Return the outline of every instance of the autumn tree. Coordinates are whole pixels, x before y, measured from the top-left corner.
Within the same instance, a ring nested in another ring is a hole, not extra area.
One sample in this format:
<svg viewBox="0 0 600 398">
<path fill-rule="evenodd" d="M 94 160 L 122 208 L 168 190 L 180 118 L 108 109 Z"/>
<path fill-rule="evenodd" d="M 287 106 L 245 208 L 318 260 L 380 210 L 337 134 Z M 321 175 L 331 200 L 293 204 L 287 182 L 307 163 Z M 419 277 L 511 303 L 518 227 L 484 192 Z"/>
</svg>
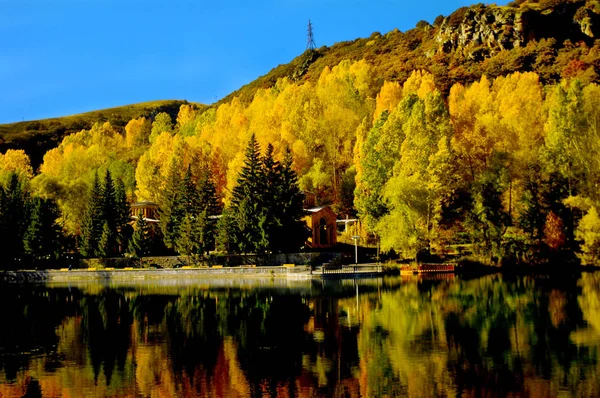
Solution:
<svg viewBox="0 0 600 398">
<path fill-rule="evenodd" d="M 151 131 L 152 127 L 150 121 L 143 117 L 139 118 L 130 120 L 125 127 L 125 139 L 127 147 L 134 149 L 139 148 L 144 149 L 149 143 L 149 138 Z"/>
<path fill-rule="evenodd" d="M 545 225 L 544 230 L 544 242 L 553 252 L 560 250 L 564 245 L 566 239 L 564 229 L 564 224 L 561 218 L 557 214 L 552 211 L 550 211 L 547 216 Z"/>
<path fill-rule="evenodd" d="M 12 173 L 17 174 L 21 180 L 30 179 L 33 177 L 33 172 L 28 155 L 22 150 L 17 150 L 9 149 L 4 154 L 0 154 L 0 182 L 5 183 L 9 182 Z"/>
<path fill-rule="evenodd" d="M 401 118 L 404 139 L 400 147 L 399 159 L 394 162 L 393 175 L 385 184 L 383 191 L 383 199 L 389 212 L 380 219 L 376 229 L 381 237 L 382 248 L 399 250 L 408 258 L 415 258 L 420 253 L 428 253 L 435 235 L 436 219 L 436 204 L 439 204 L 436 196 L 440 191 L 434 191 L 432 183 L 435 177 L 439 177 L 445 171 L 439 169 L 441 165 L 432 163 L 434 156 L 443 150 L 452 133 L 448 111 L 439 92 L 427 93 L 423 99 L 414 94 L 407 92 L 403 100 L 407 103 L 401 108 L 404 112 Z M 441 153 L 437 156 L 446 156 L 446 160 L 453 160 L 450 156 Z M 437 147 L 441 144 L 442 148 Z"/>
<path fill-rule="evenodd" d="M 373 229 L 378 220 L 387 212 L 387 208 L 383 199 L 383 188 L 390 176 L 393 163 L 391 159 L 387 160 L 387 156 L 394 157 L 394 152 L 392 148 L 386 147 L 390 151 L 385 151 L 383 147 L 378 145 L 379 141 L 383 139 L 383 135 L 386 131 L 382 131 L 388 120 L 389 116 L 388 112 L 384 111 L 366 137 L 361 147 L 357 149 L 359 160 L 357 167 L 355 195 L 355 204 L 359 215 L 364 221 L 369 228 Z"/>
<path fill-rule="evenodd" d="M 172 120 L 169 114 L 165 113 L 166 112 L 161 112 L 155 116 L 154 120 L 152 123 L 151 132 L 148 140 L 152 143 L 156 140 L 157 137 L 163 133 L 171 133 L 173 129 Z"/>
<path fill-rule="evenodd" d="M 576 238 L 582 242 L 581 247 L 581 251 L 578 255 L 583 265 L 598 265 L 600 258 L 600 218 L 597 210 L 595 206 L 592 206 L 582 218 L 579 222 L 576 232 Z"/>
<path fill-rule="evenodd" d="M 90 130 L 83 130 L 65 137 L 58 147 L 47 152 L 44 157 L 44 161 L 40 168 L 40 173 L 31 182 L 32 191 L 35 195 L 56 200 L 61 213 L 60 221 L 69 235 L 79 235 L 87 206 L 87 196 L 81 193 L 87 191 L 92 184 L 95 172 L 103 174 L 109 169 L 113 179 L 121 179 L 125 184 L 127 189 L 132 190 L 134 186 L 135 158 L 131 158 L 131 150 L 126 146 L 124 136 L 108 123 L 94 125 Z"/>
</svg>

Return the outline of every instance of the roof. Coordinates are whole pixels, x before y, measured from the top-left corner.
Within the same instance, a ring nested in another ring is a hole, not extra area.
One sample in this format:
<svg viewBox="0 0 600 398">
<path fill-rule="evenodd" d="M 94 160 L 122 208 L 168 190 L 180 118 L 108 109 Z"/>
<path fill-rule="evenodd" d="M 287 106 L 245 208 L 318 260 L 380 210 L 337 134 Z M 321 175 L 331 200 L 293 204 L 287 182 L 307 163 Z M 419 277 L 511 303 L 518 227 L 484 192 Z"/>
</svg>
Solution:
<svg viewBox="0 0 600 398">
<path fill-rule="evenodd" d="M 159 223 L 160 221 L 161 220 L 145 217 L 143 217 L 143 220 L 150 223 Z M 138 218 L 138 216 L 131 216 L 131 219 L 137 220 Z"/>
<path fill-rule="evenodd" d="M 130 206 L 132 207 L 136 207 L 153 206 L 157 206 L 158 208 L 158 204 L 154 202 L 150 201 L 139 201 L 141 202 L 136 202 L 131 204 Z"/>
<path fill-rule="evenodd" d="M 339 223 L 347 223 L 345 224 L 352 222 L 356 222 L 359 220 L 357 219 L 337 219 L 336 222 Z"/>
<path fill-rule="evenodd" d="M 332 210 L 330 206 L 318 206 L 320 207 L 316 207 L 305 209 L 304 210 L 306 213 L 311 214 L 309 213 L 315 214 L 323 212 L 327 213 L 333 217 L 337 217 L 334 211 Z"/>
</svg>

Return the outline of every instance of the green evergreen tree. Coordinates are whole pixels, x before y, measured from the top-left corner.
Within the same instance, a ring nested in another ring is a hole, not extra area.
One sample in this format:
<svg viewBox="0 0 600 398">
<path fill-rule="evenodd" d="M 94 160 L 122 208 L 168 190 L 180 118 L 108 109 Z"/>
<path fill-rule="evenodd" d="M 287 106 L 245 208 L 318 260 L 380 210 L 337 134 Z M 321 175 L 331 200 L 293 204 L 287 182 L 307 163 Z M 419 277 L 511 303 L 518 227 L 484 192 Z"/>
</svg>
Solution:
<svg viewBox="0 0 600 398">
<path fill-rule="evenodd" d="M 104 221 L 103 227 L 102 234 L 98 243 L 98 252 L 99 256 L 103 258 L 107 258 L 112 257 L 114 253 L 115 241 L 115 236 L 109 225 L 107 221 Z"/>
<path fill-rule="evenodd" d="M 107 170 L 105 176 L 104 182 L 101 193 L 102 197 L 102 216 L 103 226 L 102 235 L 106 235 L 105 240 L 102 242 L 107 246 L 99 245 L 100 253 L 103 257 L 111 257 L 116 253 L 118 216 L 119 217 L 117 205 L 117 201 L 115 185 L 113 181 L 112 176 L 109 170 Z"/>
<path fill-rule="evenodd" d="M 177 250 L 180 254 L 194 258 L 200 253 L 200 241 L 201 229 L 198 223 L 198 219 L 190 214 L 188 212 L 181 223 L 180 236 L 177 242 Z"/>
<path fill-rule="evenodd" d="M 220 214 L 220 210 L 216 193 L 216 188 L 214 183 L 210 178 L 206 171 L 200 181 L 198 188 L 200 199 L 200 211 L 197 215 L 198 219 L 198 224 L 200 228 L 200 233 L 199 248 L 200 252 L 205 253 L 209 251 L 215 247 L 215 230 L 217 222 L 214 217 L 218 216 Z"/>
<path fill-rule="evenodd" d="M 130 207 L 123 181 L 119 179 L 116 184 L 115 194 L 116 202 L 116 221 L 117 237 L 116 242 L 119 249 L 119 253 L 124 253 L 127 249 L 129 240 L 133 232 L 131 224 L 131 216 Z"/>
<path fill-rule="evenodd" d="M 95 173 L 93 182 L 88 195 L 88 202 L 82 225 L 79 249 L 81 254 L 86 257 L 93 257 L 98 255 L 98 243 L 102 234 L 103 224 L 103 218 L 102 220 L 103 210 L 102 190 L 97 172 Z"/>
<path fill-rule="evenodd" d="M 32 199 L 31 204 L 31 212 L 29 222 L 23 241 L 25 253 L 35 259 L 56 259 L 59 254 L 62 232 L 60 226 L 55 222 L 59 216 L 59 211 L 56 203 L 50 200 L 45 200 L 37 197 Z"/>
<path fill-rule="evenodd" d="M 262 164 L 260 154 L 260 148 L 253 133 L 250 139 L 246 151 L 246 156 L 245 161 L 237 180 L 237 184 L 233 190 L 231 210 L 231 215 L 238 224 L 237 233 L 234 239 L 238 250 L 244 253 L 256 251 L 261 249 L 262 232 L 259 226 L 259 220 L 262 210 L 262 171 Z"/>
<path fill-rule="evenodd" d="M 29 214 L 28 209 L 29 194 L 20 181 L 17 174 L 12 173 L 9 178 L 7 185 L 0 190 L 0 233 L 2 237 L 0 240 L 0 258 L 6 262 L 16 264 L 21 261 L 24 253 L 23 239 L 28 223 Z"/>
<path fill-rule="evenodd" d="M 196 182 L 189 166 L 180 185 L 177 196 L 178 200 L 172 212 L 182 215 L 175 241 L 175 247 L 180 254 L 189 255 L 200 255 L 210 250 L 214 245 L 214 230 L 216 222 L 208 216 L 215 215 L 219 212 L 216 195 L 216 190 L 214 184 L 209 177 L 208 171 L 204 171 L 198 183 Z"/>
<path fill-rule="evenodd" d="M 192 173 L 191 167 L 189 165 L 185 174 L 179 185 L 177 196 L 178 199 L 174 206 L 173 212 L 181 215 L 177 234 L 174 242 L 176 251 L 180 254 L 190 256 L 198 254 L 198 243 L 199 235 L 197 221 L 198 223 L 198 216 L 201 211 L 200 204 L 200 195 L 198 187 L 195 182 Z"/>
<path fill-rule="evenodd" d="M 260 211 L 258 219 L 258 223 L 260 232 L 260 238 L 257 248 L 260 252 L 270 252 L 275 250 L 274 243 L 276 236 L 282 225 L 282 205 L 281 201 L 284 187 L 282 182 L 281 167 L 279 163 L 273 159 L 273 146 L 269 143 L 262 161 L 262 166 L 260 182 L 260 190 L 259 201 Z M 270 205 L 266 204 L 269 200 Z"/>
<path fill-rule="evenodd" d="M 229 253 L 236 251 L 237 247 L 235 237 L 239 235 L 238 225 L 230 208 L 225 208 L 222 213 L 216 224 L 216 229 L 215 246 L 218 251 Z"/>
<path fill-rule="evenodd" d="M 160 226 L 166 247 L 170 249 L 174 249 L 179 235 L 179 228 L 184 214 L 182 210 L 183 208 L 180 204 L 181 185 L 182 181 L 180 176 L 181 162 L 174 158 L 170 165 L 168 173 L 166 186 L 162 195 L 160 206 Z"/>
<path fill-rule="evenodd" d="M 128 253 L 138 258 L 151 254 L 152 247 L 151 226 L 147 222 L 144 217 L 140 215 L 136 220 L 133 234 L 129 242 Z"/>
<path fill-rule="evenodd" d="M 273 237 L 272 247 L 277 251 L 290 252 L 297 251 L 305 242 L 309 235 L 309 232 L 303 219 L 304 215 L 303 205 L 304 201 L 304 194 L 299 190 L 297 174 L 292 167 L 293 160 L 289 148 L 285 154 L 280 169 L 279 186 L 277 190 L 276 204 L 273 208 L 277 210 L 279 221 Z"/>
<path fill-rule="evenodd" d="M 195 214 L 201 211 L 201 201 L 199 189 L 193 177 L 191 167 L 188 166 L 184 177 L 181 181 L 178 191 L 178 200 L 176 205 L 179 211 L 182 215 L 182 222 L 189 212 L 190 213 Z"/>
</svg>

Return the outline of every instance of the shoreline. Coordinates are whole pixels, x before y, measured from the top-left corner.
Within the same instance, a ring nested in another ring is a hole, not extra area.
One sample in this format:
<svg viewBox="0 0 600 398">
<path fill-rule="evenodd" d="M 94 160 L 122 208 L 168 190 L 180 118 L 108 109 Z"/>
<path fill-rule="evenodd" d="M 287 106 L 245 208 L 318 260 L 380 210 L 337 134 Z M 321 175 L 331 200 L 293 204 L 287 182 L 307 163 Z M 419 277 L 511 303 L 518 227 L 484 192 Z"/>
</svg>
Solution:
<svg viewBox="0 0 600 398">
<path fill-rule="evenodd" d="M 70 270 L 66 269 L 54 270 L 26 270 L 6 271 L 0 272 L 0 280 L 8 282 L 59 282 L 82 281 L 99 281 L 114 280 L 119 281 L 142 280 L 189 279 L 214 278 L 212 277 L 227 278 L 245 277 L 256 278 L 312 278 L 309 266 L 300 266 L 296 267 L 230 267 L 208 268 L 188 268 L 156 269 L 136 268 L 114 269 L 76 269 Z"/>
<path fill-rule="evenodd" d="M 312 268 L 305 265 L 295 266 L 287 265 L 285 266 L 267 266 L 257 267 L 253 266 L 217 267 L 189 267 L 160 269 L 144 268 L 88 268 L 82 269 L 20 270 L 0 271 L 0 282 L 12 283 L 29 282 L 35 283 L 52 282 L 136 281 L 141 280 L 177 280 L 188 279 L 192 280 L 229 279 L 241 278 L 248 279 L 279 279 L 286 280 L 364 279 L 368 278 L 400 275 L 399 269 L 382 266 L 378 272 L 373 271 L 344 272 L 327 274 L 323 274 L 320 268 Z M 469 279 L 499 273 L 506 276 L 526 275 L 547 277 L 572 275 L 590 272 L 600 272 L 600 266 L 578 266 L 561 268 L 553 267 L 546 268 L 542 267 L 507 268 L 483 266 L 468 268 L 458 268 L 450 274 Z M 417 276 L 424 277 L 430 274 L 423 274 Z M 364 264 L 365 268 L 370 265 Z"/>
<path fill-rule="evenodd" d="M 235 278 L 302 280 L 339 278 L 350 278 L 359 279 L 385 276 L 387 272 L 380 266 L 376 272 L 372 266 L 364 265 L 357 268 L 351 266 L 352 271 L 334 271 L 330 273 L 304 265 L 296 266 L 290 264 L 283 266 L 269 266 L 257 267 L 253 266 L 239 267 L 205 267 L 197 268 L 189 267 L 162 269 L 138 268 L 125 268 L 121 269 L 107 268 L 88 269 L 32 270 L 0 271 L 0 281 L 7 282 L 66 282 L 89 281 L 113 281 L 154 280 L 172 280 L 191 279 L 196 280 L 220 278 L 220 279 Z"/>
</svg>

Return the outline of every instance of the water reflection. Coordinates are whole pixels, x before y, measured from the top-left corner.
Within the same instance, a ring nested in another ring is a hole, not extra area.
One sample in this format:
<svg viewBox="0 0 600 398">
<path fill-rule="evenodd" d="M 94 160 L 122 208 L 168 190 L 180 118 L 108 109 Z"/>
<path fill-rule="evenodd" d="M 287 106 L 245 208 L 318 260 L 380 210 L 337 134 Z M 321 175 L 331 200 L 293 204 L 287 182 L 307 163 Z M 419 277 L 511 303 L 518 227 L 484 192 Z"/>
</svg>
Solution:
<svg viewBox="0 0 600 398">
<path fill-rule="evenodd" d="M 347 396 L 351 397 L 396 396 L 600 396 L 600 273 L 587 274 L 578 279 L 491 276 L 477 279 L 442 278 L 433 280 L 405 279 L 324 282 L 244 281 L 233 282 L 167 284 L 140 282 L 127 285 L 94 284 L 67 285 L 3 285 L 0 290 L 3 325 L 0 329 L 0 396 L 129 396 Z"/>
</svg>

